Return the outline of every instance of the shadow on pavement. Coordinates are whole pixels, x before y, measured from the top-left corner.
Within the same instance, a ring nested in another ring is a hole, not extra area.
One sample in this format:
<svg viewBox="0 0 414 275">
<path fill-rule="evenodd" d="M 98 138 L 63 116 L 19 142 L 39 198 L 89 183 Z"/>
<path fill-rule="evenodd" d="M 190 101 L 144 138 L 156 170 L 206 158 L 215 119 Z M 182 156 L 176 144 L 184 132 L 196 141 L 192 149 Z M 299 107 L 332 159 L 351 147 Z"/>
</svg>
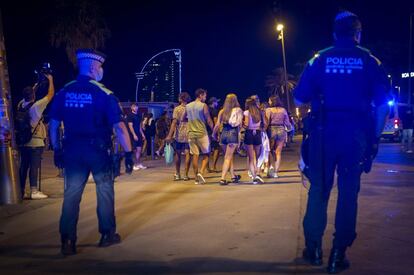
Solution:
<svg viewBox="0 0 414 275">
<path fill-rule="evenodd" d="M 42 247 L 26 246 L 28 247 L 8 247 L 9 252 L 7 256 L 17 256 L 22 258 L 43 259 L 48 262 L 34 262 L 25 267 L 31 274 L 38 273 L 43 274 L 60 273 L 67 274 L 71 273 L 78 274 L 171 274 L 216 273 L 220 272 L 227 273 L 236 273 L 247 272 L 251 273 L 284 274 L 318 274 L 324 271 L 322 268 L 316 268 L 307 266 L 296 259 L 291 262 L 283 262 L 245 261 L 227 258 L 200 257 L 198 258 L 185 258 L 168 261 L 105 261 L 89 259 L 76 259 L 81 255 L 77 255 L 66 258 L 62 256 L 54 254 L 48 254 L 32 253 L 33 249 L 44 248 L 50 249 L 52 246 Z M 9 264 L 2 262 L 1 267 L 5 273 L 21 270 L 22 266 L 18 264 Z"/>
</svg>

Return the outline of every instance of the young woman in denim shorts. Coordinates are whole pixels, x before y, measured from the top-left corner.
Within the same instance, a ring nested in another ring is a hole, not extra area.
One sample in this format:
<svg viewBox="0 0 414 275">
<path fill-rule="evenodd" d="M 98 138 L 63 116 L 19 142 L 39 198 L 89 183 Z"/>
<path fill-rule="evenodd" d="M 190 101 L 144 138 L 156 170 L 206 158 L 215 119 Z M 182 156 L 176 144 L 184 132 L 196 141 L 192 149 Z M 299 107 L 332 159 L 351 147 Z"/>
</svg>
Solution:
<svg viewBox="0 0 414 275">
<path fill-rule="evenodd" d="M 222 125 L 221 139 L 220 137 L 220 144 L 222 148 L 225 153 L 220 184 L 223 185 L 227 185 L 228 183 L 225 179 L 227 172 L 229 171 L 231 175 L 231 182 L 236 183 L 240 181 L 240 176 L 234 173 L 233 159 L 234 153 L 238 145 L 239 141 L 239 135 L 240 127 L 242 123 L 242 111 L 240 107 L 239 103 L 235 94 L 232 93 L 227 95 L 224 104 L 223 108 L 218 115 L 218 119 L 213 131 L 213 137 L 217 139 L 219 129 Z"/>
<path fill-rule="evenodd" d="M 290 120 L 286 110 L 282 105 L 281 100 L 277 96 L 273 96 L 269 98 L 269 108 L 266 109 L 266 118 L 269 123 L 268 133 L 270 144 L 271 155 L 273 159 L 273 163 L 274 171 L 270 170 L 268 176 L 270 177 L 277 178 L 279 169 L 281 164 L 281 158 L 282 150 L 287 138 L 286 128 L 291 128 Z"/>
</svg>

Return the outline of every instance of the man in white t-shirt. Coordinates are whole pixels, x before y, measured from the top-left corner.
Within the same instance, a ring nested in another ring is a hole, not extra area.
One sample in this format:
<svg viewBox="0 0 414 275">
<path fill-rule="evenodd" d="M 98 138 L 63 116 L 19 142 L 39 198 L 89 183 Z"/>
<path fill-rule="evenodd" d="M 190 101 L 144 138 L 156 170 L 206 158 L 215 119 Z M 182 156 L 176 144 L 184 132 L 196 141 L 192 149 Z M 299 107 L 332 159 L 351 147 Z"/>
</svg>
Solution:
<svg viewBox="0 0 414 275">
<path fill-rule="evenodd" d="M 20 154 L 21 158 L 19 172 L 22 196 L 24 197 L 27 174 L 29 170 L 30 194 L 30 199 L 44 199 L 48 197 L 47 195 L 38 190 L 39 171 L 40 167 L 43 150 L 45 145 L 44 141 L 47 135 L 47 131 L 42 119 L 43 113 L 49 103 L 54 95 L 54 90 L 53 77 L 50 75 L 46 75 L 49 83 L 48 92 L 46 96 L 39 100 L 35 101 L 35 92 L 37 87 L 26 87 L 23 91 L 23 100 L 18 103 L 18 108 L 25 108 L 31 104 L 31 106 L 29 110 L 30 120 L 33 135 L 30 141 L 20 148 Z"/>
</svg>

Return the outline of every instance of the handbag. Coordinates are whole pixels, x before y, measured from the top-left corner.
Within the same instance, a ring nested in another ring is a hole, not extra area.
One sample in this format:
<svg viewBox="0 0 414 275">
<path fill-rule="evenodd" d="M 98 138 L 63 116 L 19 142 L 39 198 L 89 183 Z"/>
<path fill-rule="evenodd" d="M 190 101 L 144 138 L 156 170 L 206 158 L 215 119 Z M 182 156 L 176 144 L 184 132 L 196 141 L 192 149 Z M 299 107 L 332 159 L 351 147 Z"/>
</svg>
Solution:
<svg viewBox="0 0 414 275">
<path fill-rule="evenodd" d="M 174 155 L 174 150 L 171 144 L 172 143 L 169 143 L 165 145 L 164 152 L 166 164 L 169 165 L 173 163 Z"/>
</svg>

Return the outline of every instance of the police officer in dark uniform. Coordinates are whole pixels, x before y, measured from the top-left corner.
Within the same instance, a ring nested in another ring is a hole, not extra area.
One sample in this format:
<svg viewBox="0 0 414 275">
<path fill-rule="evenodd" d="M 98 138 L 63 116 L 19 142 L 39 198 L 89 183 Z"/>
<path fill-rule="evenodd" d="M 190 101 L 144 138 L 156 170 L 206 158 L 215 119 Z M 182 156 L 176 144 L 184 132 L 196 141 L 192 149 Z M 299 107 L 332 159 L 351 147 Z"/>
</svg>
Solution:
<svg viewBox="0 0 414 275">
<path fill-rule="evenodd" d="M 102 53 L 89 49 L 81 49 L 76 52 L 79 72 L 77 79 L 67 84 L 57 95 L 52 105 L 50 113 L 50 132 L 52 145 L 55 153 L 55 165 L 60 168 L 64 167 L 65 171 L 64 181 L 65 185 L 63 206 L 60 221 L 60 231 L 62 244 L 61 251 L 63 255 L 71 255 L 76 254 L 77 224 L 79 215 L 79 206 L 84 188 L 91 172 L 96 183 L 97 199 L 97 212 L 99 223 L 99 231 L 102 235 L 99 244 L 100 248 L 121 242 L 120 235 L 116 233 L 116 226 L 114 210 L 114 179 L 112 173 L 110 150 L 113 130 L 125 152 L 125 163 L 127 173 L 131 173 L 133 165 L 130 138 L 121 117 L 122 113 L 117 99 L 112 92 L 99 82 L 103 76 L 103 70 L 102 65 L 106 58 Z M 64 149 L 60 148 L 57 134 L 57 129 L 62 121 L 65 131 Z"/>
<path fill-rule="evenodd" d="M 335 222 L 335 231 L 332 248 L 327 269 L 328 273 L 337 273 L 349 267 L 349 263 L 345 256 L 345 250 L 353 244 L 356 234 L 357 200 L 360 187 L 360 177 L 363 171 L 369 172 L 371 162 L 376 153 L 379 138 L 385 123 L 389 85 L 386 74 L 379 60 L 372 55 L 369 50 L 359 46 L 361 30 L 361 23 L 356 15 L 345 10 L 336 16 L 334 24 L 334 34 L 335 42 L 333 46 L 319 52 L 308 63 L 294 92 L 295 99 L 297 104 L 311 103 L 312 108 L 309 142 L 309 178 L 311 185 L 309 192 L 306 212 L 303 223 L 306 247 L 303 253 L 304 259 L 308 261 L 313 265 L 322 265 L 322 239 L 327 222 L 327 209 L 330 192 L 334 181 L 335 169 L 337 173 L 338 195 Z"/>
</svg>

